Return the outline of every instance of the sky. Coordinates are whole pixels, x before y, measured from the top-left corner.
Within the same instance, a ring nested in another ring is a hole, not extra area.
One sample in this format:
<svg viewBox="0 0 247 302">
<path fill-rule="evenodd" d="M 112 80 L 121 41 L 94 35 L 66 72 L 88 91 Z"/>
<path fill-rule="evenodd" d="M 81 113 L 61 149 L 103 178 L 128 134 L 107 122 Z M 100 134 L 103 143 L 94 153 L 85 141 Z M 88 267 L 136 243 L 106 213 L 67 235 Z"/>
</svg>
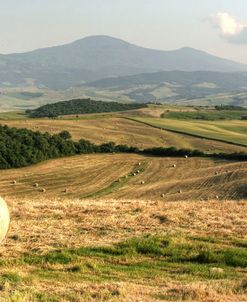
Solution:
<svg viewBox="0 0 247 302">
<path fill-rule="evenodd" d="M 176 49 L 187 46 L 206 51 L 212 54 L 247 64 L 247 0 L 20 0 L 0 0 L 0 53 L 9 53 L 29 51 L 35 49 L 64 44 L 92 35 L 107 35 L 119 38 L 138 45 L 155 49 L 167 50 Z"/>
</svg>

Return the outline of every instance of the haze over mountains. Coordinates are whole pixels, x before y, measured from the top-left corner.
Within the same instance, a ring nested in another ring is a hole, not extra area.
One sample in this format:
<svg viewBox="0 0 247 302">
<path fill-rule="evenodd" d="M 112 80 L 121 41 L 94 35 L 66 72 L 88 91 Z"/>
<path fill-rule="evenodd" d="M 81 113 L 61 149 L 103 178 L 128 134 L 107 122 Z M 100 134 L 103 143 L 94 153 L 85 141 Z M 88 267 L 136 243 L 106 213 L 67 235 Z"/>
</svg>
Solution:
<svg viewBox="0 0 247 302">
<path fill-rule="evenodd" d="M 40 88 L 59 89 L 63 89 L 99 80 L 105 78 L 126 76 L 147 73 L 152 73 L 164 71 L 203 71 L 226 72 L 243 72 L 247 71 L 247 65 L 242 64 L 214 56 L 202 51 L 190 48 L 184 48 L 172 51 L 165 51 L 149 49 L 137 46 L 118 39 L 106 36 L 93 36 L 65 45 L 41 49 L 26 53 L 18 54 L 0 55 L 0 85 L 3 87 L 26 86 L 31 84 Z"/>
</svg>

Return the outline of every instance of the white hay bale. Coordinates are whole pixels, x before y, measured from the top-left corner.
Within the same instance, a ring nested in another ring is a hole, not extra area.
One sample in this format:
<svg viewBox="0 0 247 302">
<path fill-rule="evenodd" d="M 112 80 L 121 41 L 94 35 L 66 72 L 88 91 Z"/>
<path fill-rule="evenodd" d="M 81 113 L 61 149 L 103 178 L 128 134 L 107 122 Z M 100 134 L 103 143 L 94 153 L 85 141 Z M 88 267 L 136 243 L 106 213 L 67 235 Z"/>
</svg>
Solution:
<svg viewBox="0 0 247 302">
<path fill-rule="evenodd" d="M 39 185 L 40 184 L 36 183 L 35 182 L 34 187 L 39 187 Z"/>
<path fill-rule="evenodd" d="M 173 164 L 172 167 L 175 168 L 176 166 L 176 164 Z"/>
<path fill-rule="evenodd" d="M 138 165 L 141 166 L 141 162 L 139 162 Z"/>
<path fill-rule="evenodd" d="M 185 156 L 186 160 L 188 157 L 186 154 Z"/>
<path fill-rule="evenodd" d="M 165 196 L 165 194 L 161 194 L 161 197 L 164 198 Z"/>
<path fill-rule="evenodd" d="M 136 173 L 139 174 L 140 172 L 140 170 L 137 170 Z"/>
<path fill-rule="evenodd" d="M 133 176 L 136 176 L 136 173 L 133 173 Z"/>
<path fill-rule="evenodd" d="M 219 199 L 219 196 L 217 195 L 214 197 L 217 199 Z"/>
<path fill-rule="evenodd" d="M 2 242 L 4 238 L 5 238 L 9 228 L 10 220 L 9 211 L 6 203 L 0 196 L 0 242 Z"/>
<path fill-rule="evenodd" d="M 182 194 L 182 190 L 181 189 L 177 192 L 180 194 Z"/>
<path fill-rule="evenodd" d="M 46 191 L 45 187 L 44 189 L 43 187 L 41 190 L 42 193 L 45 193 Z"/>
<path fill-rule="evenodd" d="M 13 185 L 16 185 L 17 183 L 16 179 L 15 181 L 14 179 L 12 182 Z"/>
<path fill-rule="evenodd" d="M 144 185 L 145 183 L 145 181 L 141 181 L 141 184 Z"/>
</svg>

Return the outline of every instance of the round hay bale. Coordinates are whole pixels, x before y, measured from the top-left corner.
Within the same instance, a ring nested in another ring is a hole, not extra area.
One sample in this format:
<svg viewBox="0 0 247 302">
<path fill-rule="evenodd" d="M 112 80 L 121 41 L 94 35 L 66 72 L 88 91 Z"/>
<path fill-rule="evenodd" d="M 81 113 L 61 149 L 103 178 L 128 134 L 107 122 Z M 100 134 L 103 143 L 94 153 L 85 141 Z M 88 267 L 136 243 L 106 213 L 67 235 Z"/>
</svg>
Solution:
<svg viewBox="0 0 247 302">
<path fill-rule="evenodd" d="M 164 198 L 165 196 L 165 194 L 161 194 L 161 197 Z"/>
<path fill-rule="evenodd" d="M 216 267 L 212 267 L 211 269 L 210 267 L 210 273 L 216 274 L 214 273 L 219 274 L 223 274 L 224 273 L 224 269 Z"/>
<path fill-rule="evenodd" d="M 4 238 L 5 238 L 9 228 L 10 221 L 10 217 L 8 208 L 6 203 L 0 196 L 0 242 L 2 242 Z"/>
<path fill-rule="evenodd" d="M 138 165 L 141 166 L 141 162 L 139 162 Z"/>
<path fill-rule="evenodd" d="M 217 195 L 214 197 L 217 199 L 219 199 L 219 196 Z"/>
<path fill-rule="evenodd" d="M 145 181 L 141 181 L 142 186 L 144 183 L 145 185 Z"/>
<path fill-rule="evenodd" d="M 188 155 L 185 155 L 186 160 L 188 157 Z"/>
<path fill-rule="evenodd" d="M 173 164 L 172 167 L 175 168 L 176 166 L 176 164 Z"/>
<path fill-rule="evenodd" d="M 46 191 L 45 187 L 44 189 L 43 187 L 41 190 L 42 193 L 45 193 Z"/>
<path fill-rule="evenodd" d="M 13 185 L 16 185 L 17 183 L 16 179 L 15 181 L 14 179 L 12 182 Z"/>
<path fill-rule="evenodd" d="M 40 184 L 36 183 L 35 182 L 34 187 L 39 187 L 39 185 Z"/>
<path fill-rule="evenodd" d="M 177 192 L 180 194 L 182 194 L 182 190 L 181 189 Z"/>
<path fill-rule="evenodd" d="M 140 172 L 140 170 L 135 171 L 137 172 L 138 175 Z"/>
<path fill-rule="evenodd" d="M 136 173 L 133 173 L 133 176 L 136 176 Z"/>
<path fill-rule="evenodd" d="M 68 189 L 66 189 L 68 188 L 64 189 L 64 193 L 68 193 Z"/>
</svg>

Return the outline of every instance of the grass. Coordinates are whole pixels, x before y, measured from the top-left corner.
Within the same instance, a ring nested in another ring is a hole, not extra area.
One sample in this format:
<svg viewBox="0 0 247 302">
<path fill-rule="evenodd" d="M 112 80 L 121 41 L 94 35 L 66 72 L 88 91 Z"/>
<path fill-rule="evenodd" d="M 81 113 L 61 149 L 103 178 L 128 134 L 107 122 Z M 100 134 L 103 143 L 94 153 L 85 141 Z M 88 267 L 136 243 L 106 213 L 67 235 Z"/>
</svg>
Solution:
<svg viewBox="0 0 247 302">
<path fill-rule="evenodd" d="M 23 120 L 27 118 L 26 114 L 22 111 L 12 111 L 10 112 L 0 112 L 0 120 L 6 121 L 13 120 Z"/>
<path fill-rule="evenodd" d="M 132 171 L 126 175 L 121 177 L 114 181 L 108 186 L 97 191 L 86 195 L 84 195 L 80 198 L 97 198 L 101 197 L 106 196 L 124 187 L 132 178 L 136 176 L 135 174 L 139 174 L 145 171 L 145 169 L 146 163 L 144 166 L 142 163 L 142 166 L 136 165 Z M 138 169 L 139 173 L 137 171 Z"/>
<path fill-rule="evenodd" d="M 44 302 L 55 301 L 89 302 L 94 301 L 134 301 L 159 301 L 162 297 L 177 301 L 182 299 L 204 302 L 206 298 L 212 301 L 243 301 L 246 294 L 245 276 L 247 271 L 246 224 L 246 202 L 240 202 L 148 202 L 133 200 L 104 200 L 54 199 L 41 196 L 38 200 L 23 198 L 7 198 L 10 207 L 12 220 L 11 227 L 7 240 L 1 247 L 0 278 L 0 301 L 40 301 Z M 166 216 L 165 220 L 157 218 Z"/>
<path fill-rule="evenodd" d="M 247 110 L 219 110 L 221 111 L 213 110 L 200 110 L 198 111 L 193 111 L 195 112 L 190 111 L 180 112 L 177 111 L 165 112 L 161 115 L 161 117 L 166 119 L 187 120 L 205 120 L 209 121 L 222 120 L 241 120 L 241 116 L 247 115 Z"/>
<path fill-rule="evenodd" d="M 139 118 L 134 118 L 134 120 L 156 127 L 185 134 L 187 134 L 198 137 L 211 139 L 229 143 L 243 146 L 247 146 L 247 125 L 245 121 L 200 121 L 167 119 L 151 118 L 147 117 L 143 118 L 137 117 Z"/>
<path fill-rule="evenodd" d="M 45 254 L 34 253 L 28 253 L 17 259 L 8 262 L 8 268 L 15 267 L 15 269 L 22 270 L 28 267 L 25 279 L 14 273 L 6 273 L 1 275 L 1 282 L 9 282 L 10 286 L 14 286 L 16 290 L 21 290 L 28 287 L 30 280 L 35 280 L 35 283 L 43 283 L 52 282 L 64 284 L 69 280 L 70 284 L 79 284 L 83 282 L 93 282 L 99 284 L 119 282 L 124 280 L 130 282 L 148 284 L 154 287 L 157 283 L 161 284 L 167 280 L 171 279 L 189 284 L 195 282 L 204 282 L 221 280 L 237 281 L 242 282 L 247 268 L 247 250 L 229 245 L 229 241 L 223 241 L 212 243 L 208 243 L 206 239 L 202 245 L 201 237 L 197 242 L 196 237 L 191 241 L 188 235 L 175 233 L 171 234 L 167 233 L 162 235 L 153 235 L 149 234 L 139 237 L 135 237 L 111 246 L 67 248 L 51 251 Z M 35 293 L 37 301 L 60 301 L 65 296 L 58 293 L 49 294 L 44 292 Z M 170 296 L 170 299 L 176 299 L 176 292 L 169 291 L 164 295 L 160 295 L 160 298 Z M 122 295 L 118 290 L 112 290 L 109 297 Z M 222 272 L 218 273 L 211 270 L 214 267 L 222 268 Z M 96 301 L 101 301 L 100 297 L 95 297 Z M 88 300 L 75 300 L 73 301 L 86 301 Z M 76 289 L 73 296 L 76 297 Z"/>
</svg>

